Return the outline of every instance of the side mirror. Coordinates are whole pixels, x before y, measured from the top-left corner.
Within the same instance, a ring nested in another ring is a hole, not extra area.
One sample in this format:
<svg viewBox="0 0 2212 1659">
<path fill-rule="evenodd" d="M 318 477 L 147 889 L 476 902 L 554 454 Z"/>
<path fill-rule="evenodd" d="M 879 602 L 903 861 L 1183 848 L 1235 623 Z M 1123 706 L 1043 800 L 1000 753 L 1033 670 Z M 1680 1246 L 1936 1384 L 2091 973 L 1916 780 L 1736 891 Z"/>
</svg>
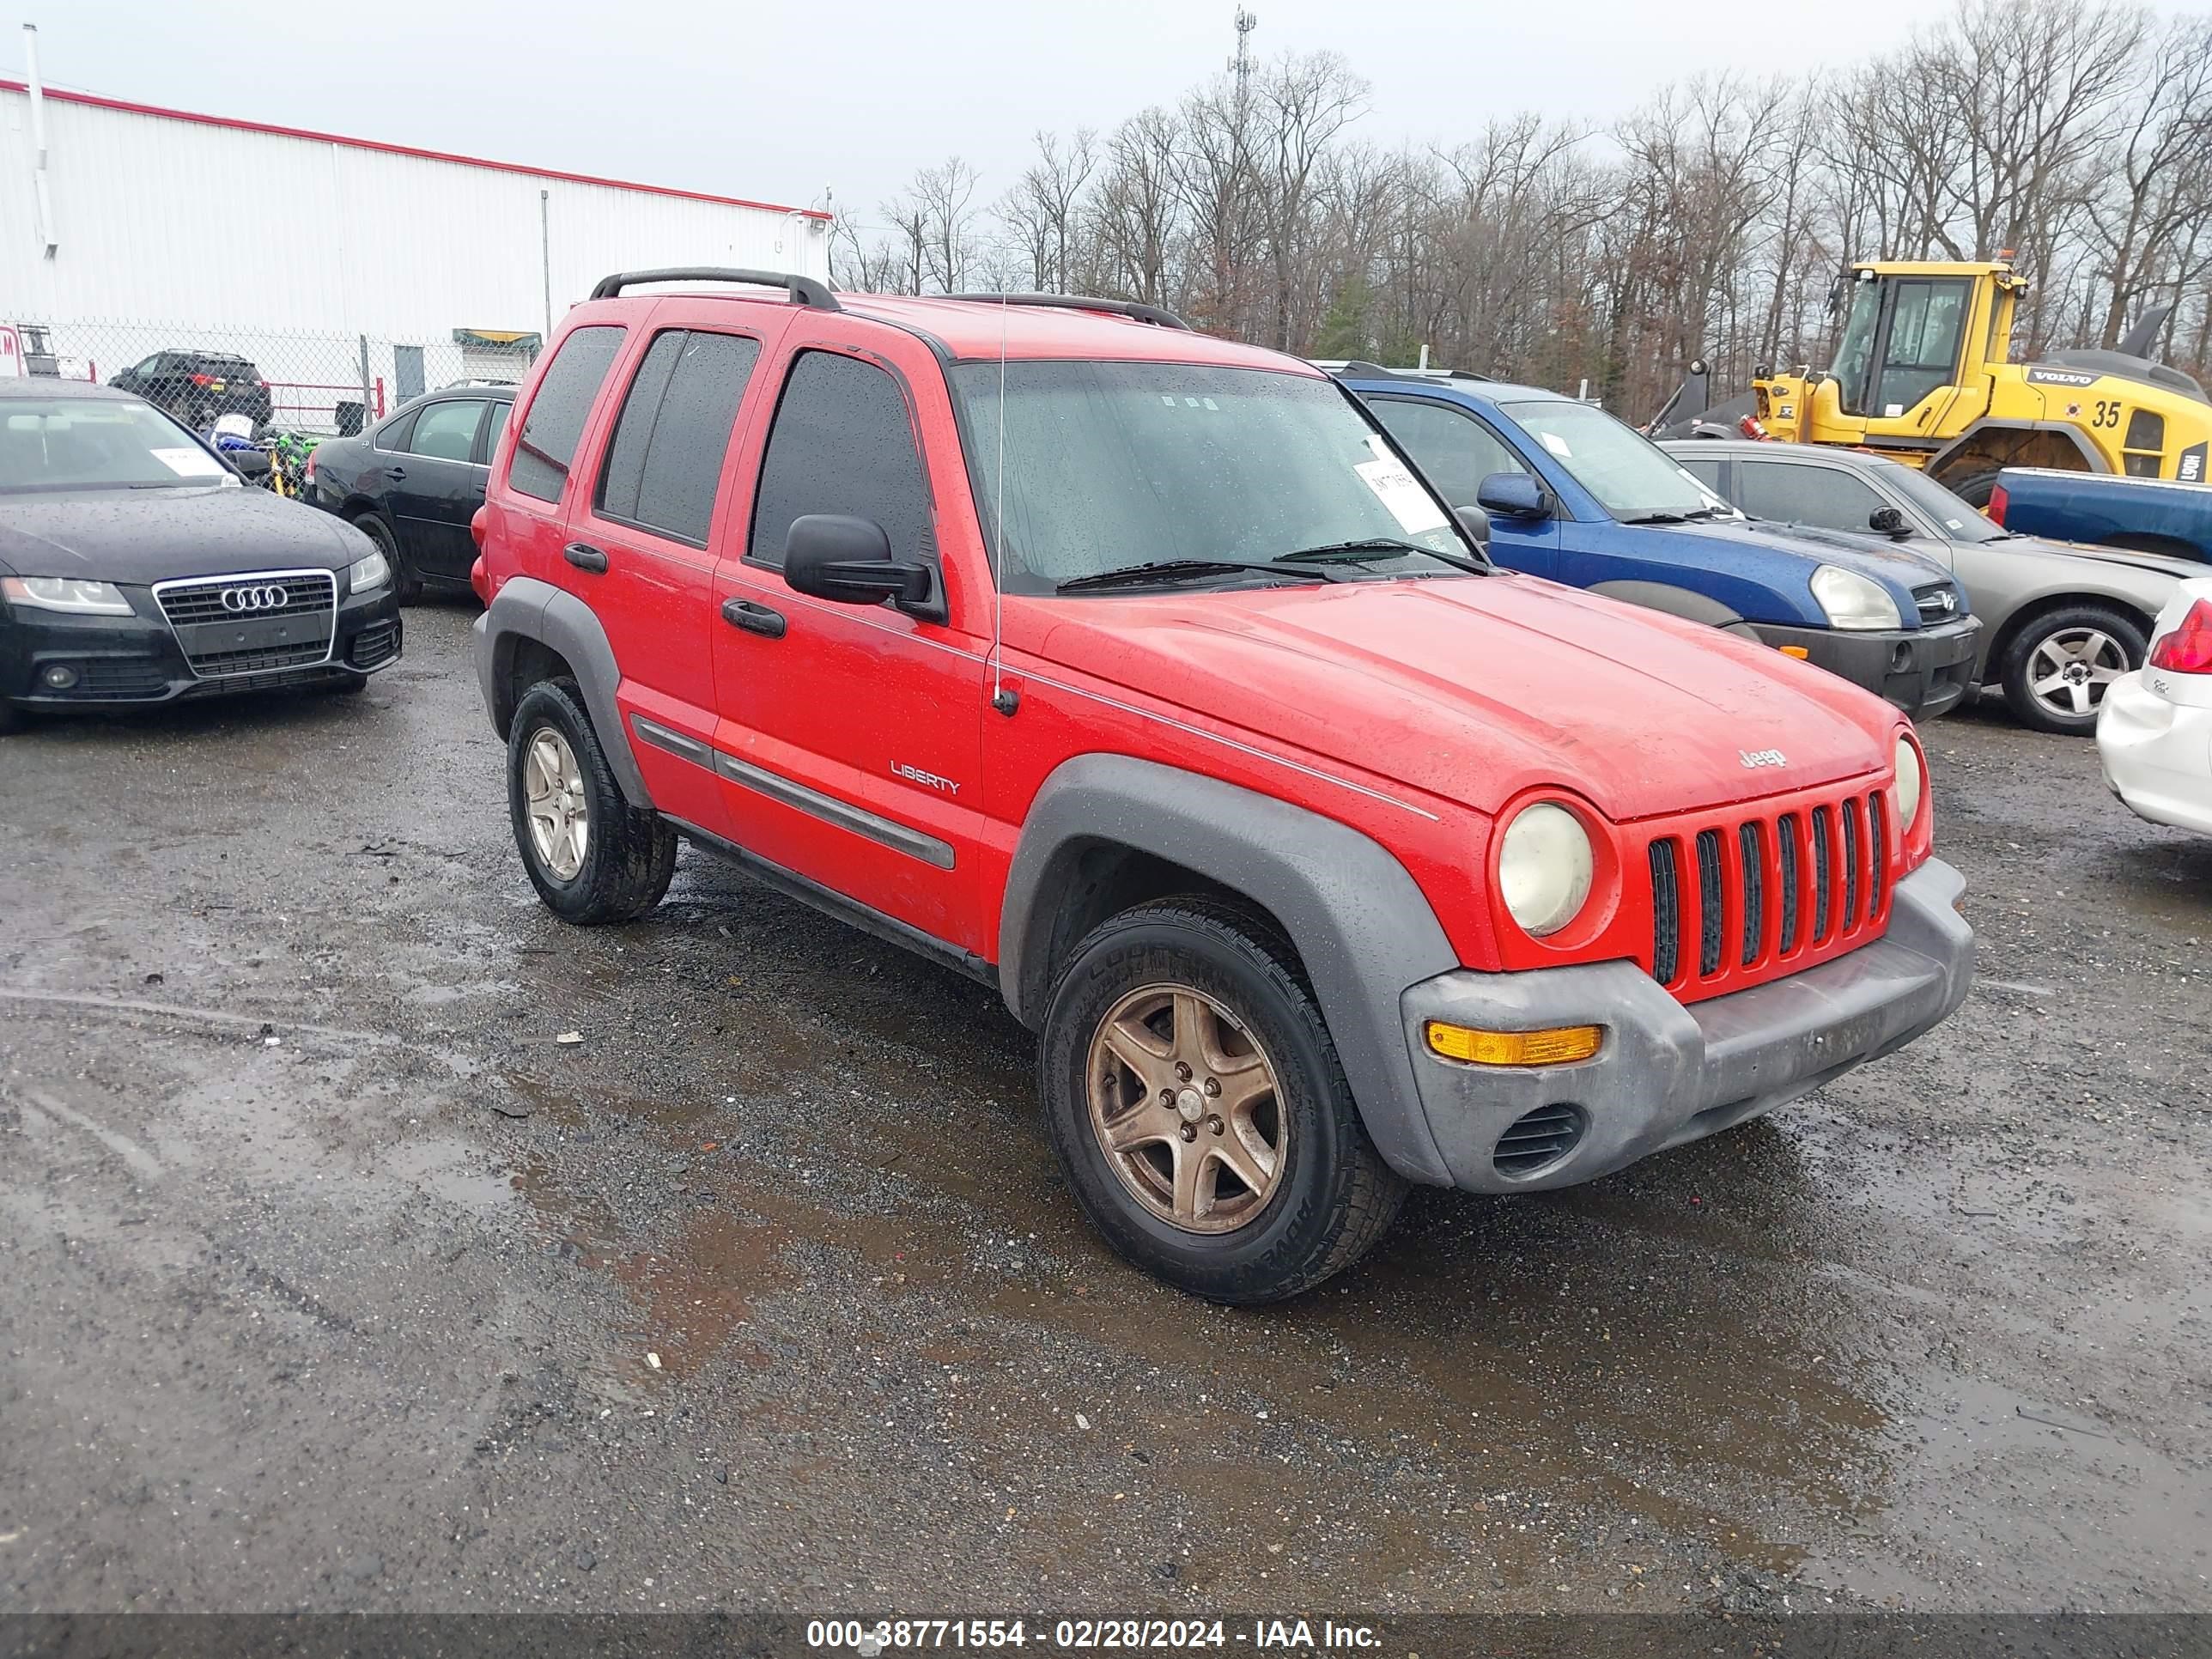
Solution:
<svg viewBox="0 0 2212 1659">
<path fill-rule="evenodd" d="M 783 569 L 786 582 L 799 592 L 840 603 L 872 605 L 890 599 L 908 604 L 926 603 L 931 596 L 933 574 L 927 564 L 892 561 L 886 532 L 872 520 L 844 515 L 810 514 L 794 520 L 787 534 Z"/>
<path fill-rule="evenodd" d="M 1911 532 L 1900 510 L 1893 506 L 1881 506 L 1869 514 L 1869 525 L 1875 532 L 1899 539 L 1908 538 Z"/>
<path fill-rule="evenodd" d="M 1490 520 L 1487 514 L 1480 506 L 1462 505 L 1453 508 L 1453 515 L 1461 527 L 1480 549 L 1486 550 L 1490 541 Z"/>
<path fill-rule="evenodd" d="M 1552 517 L 1552 508 L 1540 482 L 1526 472 L 1498 472 L 1483 478 L 1477 492 L 1477 503 L 1488 515 L 1521 520 L 1540 520 Z"/>
</svg>

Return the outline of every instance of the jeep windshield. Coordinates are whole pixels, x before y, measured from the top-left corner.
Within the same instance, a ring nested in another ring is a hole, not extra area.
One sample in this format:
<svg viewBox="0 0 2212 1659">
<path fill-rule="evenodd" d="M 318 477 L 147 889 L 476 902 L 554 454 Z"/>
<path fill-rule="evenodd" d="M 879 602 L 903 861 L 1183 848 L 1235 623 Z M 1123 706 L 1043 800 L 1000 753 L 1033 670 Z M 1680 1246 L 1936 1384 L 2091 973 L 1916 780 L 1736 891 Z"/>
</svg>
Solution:
<svg viewBox="0 0 2212 1659">
<path fill-rule="evenodd" d="M 1347 396 L 1327 379 L 1264 370 L 1162 363 L 1086 361 L 1014 361 L 1005 364 L 1005 532 L 997 548 L 1006 592 L 1034 594 L 1201 581 L 1267 582 L 1459 575 L 1476 556 L 1439 501 L 1402 463 Z M 955 365 L 950 378 L 962 408 L 980 514 L 988 526 L 999 488 L 1000 363 L 991 359 Z"/>
<path fill-rule="evenodd" d="M 1674 459 L 1603 410 L 1587 404 L 1558 398 L 1506 404 L 1504 410 L 1616 520 L 1626 523 L 1662 524 L 1737 517 L 1736 511 L 1703 488 Z"/>
<path fill-rule="evenodd" d="M 233 475 L 189 433 L 149 404 L 122 398 L 10 399 L 0 401 L 0 492 L 110 489 L 218 483 L 233 479 Z"/>
</svg>

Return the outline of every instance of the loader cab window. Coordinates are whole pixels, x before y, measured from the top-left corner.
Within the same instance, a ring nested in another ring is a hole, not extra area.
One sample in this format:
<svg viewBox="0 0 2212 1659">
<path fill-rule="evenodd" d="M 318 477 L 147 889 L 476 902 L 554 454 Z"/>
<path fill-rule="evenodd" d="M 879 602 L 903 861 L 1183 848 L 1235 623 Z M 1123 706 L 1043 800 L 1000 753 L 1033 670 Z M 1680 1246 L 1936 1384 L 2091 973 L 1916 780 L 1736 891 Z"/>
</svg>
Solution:
<svg viewBox="0 0 2212 1659">
<path fill-rule="evenodd" d="M 1933 392 L 1955 382 L 1971 300 L 1971 283 L 1965 278 L 1894 278 L 1854 283 L 1850 308 L 1838 346 L 1834 367 L 1844 412 L 1872 418 L 1895 418 L 1906 414 Z"/>
</svg>

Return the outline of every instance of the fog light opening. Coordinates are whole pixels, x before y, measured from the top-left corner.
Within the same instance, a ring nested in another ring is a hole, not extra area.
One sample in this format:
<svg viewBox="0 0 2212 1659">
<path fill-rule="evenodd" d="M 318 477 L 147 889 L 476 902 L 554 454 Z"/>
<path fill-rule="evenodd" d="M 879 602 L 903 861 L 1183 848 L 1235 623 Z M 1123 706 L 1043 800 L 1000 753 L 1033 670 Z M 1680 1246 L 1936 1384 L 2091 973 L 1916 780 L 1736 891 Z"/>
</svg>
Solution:
<svg viewBox="0 0 2212 1659">
<path fill-rule="evenodd" d="M 62 663 L 46 665 L 39 674 L 40 683 L 47 689 L 58 691 L 67 691 L 77 684 L 81 677 L 78 670 L 73 665 Z"/>
<path fill-rule="evenodd" d="M 1537 1067 L 1573 1063 L 1594 1057 L 1601 1045 L 1602 1028 L 1591 1025 L 1521 1031 L 1490 1031 L 1431 1020 L 1425 1024 L 1424 1036 L 1429 1048 L 1441 1057 L 1467 1063 L 1507 1066 Z"/>
</svg>

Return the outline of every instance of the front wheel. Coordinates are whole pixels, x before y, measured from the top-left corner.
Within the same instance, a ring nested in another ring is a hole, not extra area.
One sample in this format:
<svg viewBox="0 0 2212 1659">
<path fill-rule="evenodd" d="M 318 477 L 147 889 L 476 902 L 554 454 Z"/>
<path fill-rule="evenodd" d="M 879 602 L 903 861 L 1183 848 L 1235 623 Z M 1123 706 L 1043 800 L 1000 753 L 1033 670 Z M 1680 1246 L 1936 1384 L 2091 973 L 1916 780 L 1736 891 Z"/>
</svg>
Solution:
<svg viewBox="0 0 2212 1659">
<path fill-rule="evenodd" d="M 1044 1110 L 1054 1146 L 1084 1212 L 1120 1255 L 1182 1290 L 1226 1304 L 1259 1304 L 1296 1296 L 1352 1264 L 1382 1236 L 1402 1203 L 1407 1184 L 1382 1160 L 1364 1131 L 1333 1042 L 1288 942 L 1261 918 L 1208 899 L 1190 897 L 1145 905 L 1109 920 L 1082 942 L 1055 989 L 1046 1017 L 1040 1060 Z"/>
<path fill-rule="evenodd" d="M 2135 620 L 2110 607 L 2087 604 L 2063 607 L 2037 617 L 2024 626 L 2008 645 L 1999 675 L 2008 706 L 2022 723 L 2043 732 L 2076 735 L 2094 732 L 2104 698 L 2112 681 L 2142 666 L 2148 648 L 2144 635 Z"/>
<path fill-rule="evenodd" d="M 544 903 L 565 920 L 584 925 L 634 921 L 657 907 L 671 883 L 676 861 L 677 836 L 658 813 L 632 808 L 623 795 L 573 680 L 535 684 L 521 698 L 510 725 L 508 775 L 512 823 L 526 868 Z"/>
</svg>

